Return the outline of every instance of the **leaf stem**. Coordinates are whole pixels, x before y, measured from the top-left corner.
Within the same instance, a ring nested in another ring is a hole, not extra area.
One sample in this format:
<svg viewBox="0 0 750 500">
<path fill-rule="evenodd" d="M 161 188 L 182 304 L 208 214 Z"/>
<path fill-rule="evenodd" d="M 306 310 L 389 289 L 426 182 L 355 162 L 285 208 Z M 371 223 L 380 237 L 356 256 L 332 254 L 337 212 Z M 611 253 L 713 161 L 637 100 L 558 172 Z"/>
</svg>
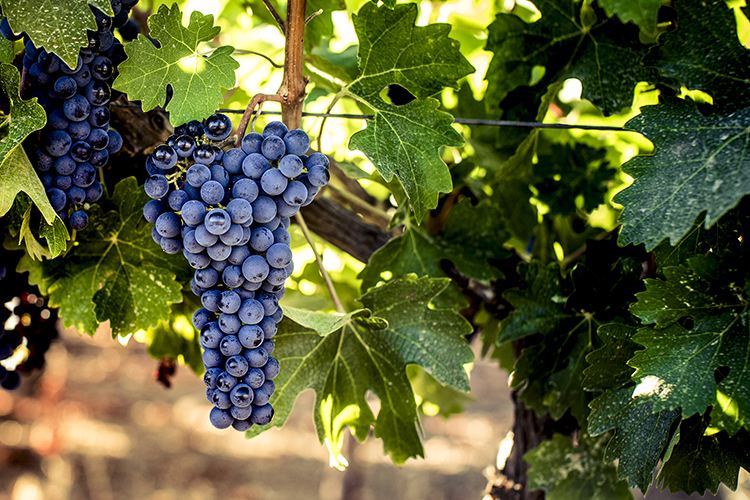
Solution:
<svg viewBox="0 0 750 500">
<path fill-rule="evenodd" d="M 268 56 L 259 52 L 243 49 L 236 49 L 235 52 L 237 54 L 243 54 L 256 55 L 261 57 L 267 60 L 273 67 L 278 68 L 283 68 L 283 65 L 276 63 Z"/>
<path fill-rule="evenodd" d="M 336 94 L 323 115 L 323 119 L 321 122 L 317 139 L 317 147 L 318 151 L 322 151 L 322 137 L 325 124 L 328 116 L 336 104 L 343 94 L 339 93 Z"/>
<path fill-rule="evenodd" d="M 322 259 L 318 252 L 312 239 L 312 236 L 302 215 L 301 212 L 297 212 L 296 218 L 305 238 L 312 250 L 320 271 L 335 307 L 337 311 L 342 314 L 347 313 L 337 294 L 331 279 L 323 264 Z"/>
<path fill-rule="evenodd" d="M 263 2 L 270 12 L 276 21 L 281 31 L 284 35 L 286 31 L 286 24 L 269 0 L 263 0 Z"/>
</svg>

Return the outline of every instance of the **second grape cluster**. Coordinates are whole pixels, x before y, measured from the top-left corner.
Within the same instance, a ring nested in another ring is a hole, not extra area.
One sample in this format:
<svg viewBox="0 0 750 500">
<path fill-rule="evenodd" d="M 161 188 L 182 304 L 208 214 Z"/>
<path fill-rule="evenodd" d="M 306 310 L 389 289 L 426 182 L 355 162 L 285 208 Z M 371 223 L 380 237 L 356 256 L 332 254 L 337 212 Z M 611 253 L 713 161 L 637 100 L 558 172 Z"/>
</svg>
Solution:
<svg viewBox="0 0 750 500">
<path fill-rule="evenodd" d="M 227 116 L 216 113 L 201 123 L 195 120 L 181 127 L 149 156 L 146 166 L 150 176 L 143 187 L 152 200 L 144 208 L 144 218 L 153 224 L 153 239 L 168 253 L 182 253 L 195 271 L 191 287 L 204 306 L 194 314 L 193 323 L 200 332 L 208 400 L 213 403 L 209 421 L 216 427 L 248 430 L 253 424 L 267 425 L 274 415 L 269 400 L 275 389 L 273 380 L 279 372 L 279 363 L 271 356 L 275 347 L 273 339 L 283 312 L 278 303 L 285 293 L 284 283 L 293 270 L 289 220 L 301 207 L 311 203 L 318 192 L 329 180 L 329 160 L 321 153 L 306 154 L 310 145 L 309 136 L 300 129 L 289 130 L 282 122 L 270 122 L 261 133 L 250 133 L 243 138 L 241 147 L 224 151 L 216 145 L 231 135 L 231 122 Z"/>
</svg>

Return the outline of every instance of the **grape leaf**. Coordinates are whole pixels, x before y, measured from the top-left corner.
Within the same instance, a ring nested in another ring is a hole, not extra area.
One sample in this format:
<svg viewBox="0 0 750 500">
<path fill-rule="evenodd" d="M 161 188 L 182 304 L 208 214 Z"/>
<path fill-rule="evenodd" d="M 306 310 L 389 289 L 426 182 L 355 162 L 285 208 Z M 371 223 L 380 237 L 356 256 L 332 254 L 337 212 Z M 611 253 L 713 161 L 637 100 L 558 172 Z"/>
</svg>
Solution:
<svg viewBox="0 0 750 500">
<path fill-rule="evenodd" d="M 750 336 L 748 332 L 748 315 L 743 297 L 736 295 L 732 282 L 707 283 L 692 270 L 682 267 L 664 268 L 665 281 L 652 279 L 646 280 L 647 291 L 637 294 L 638 302 L 631 306 L 631 312 L 646 324 L 653 323 L 657 326 L 641 328 L 631 339 L 647 348 L 636 353 L 629 363 L 636 371 L 633 378 L 638 384 L 633 394 L 654 402 L 654 411 L 681 407 L 684 418 L 705 411 L 708 405 L 718 403 L 722 410 L 722 417 L 712 423 L 734 434 L 750 421 L 750 385 L 747 381 L 750 376 Z M 722 366 L 730 370 L 719 383 L 716 374 Z"/>
<path fill-rule="evenodd" d="M 451 415 L 463 412 L 465 406 L 476 400 L 464 392 L 439 383 L 424 369 L 417 365 L 409 365 L 406 370 L 408 378 L 414 392 L 417 405 L 422 413 L 428 415 L 438 415 L 447 418 Z"/>
<path fill-rule="evenodd" d="M 627 362 L 639 348 L 638 344 L 632 342 L 631 338 L 637 331 L 637 327 L 621 324 L 611 323 L 600 326 L 597 330 L 597 334 L 603 342 L 604 346 L 591 352 L 585 359 L 591 365 L 584 370 L 583 389 L 591 391 L 601 390 L 609 388 L 615 389 L 631 382 L 631 376 L 634 371 L 632 367 L 628 366 Z"/>
<path fill-rule="evenodd" d="M 309 52 L 312 48 L 320 45 L 324 37 L 332 37 L 334 34 L 331 12 L 335 11 L 346 10 L 346 4 L 341 0 L 309 0 L 306 5 L 306 18 L 322 9 L 322 13 L 314 17 L 306 23 L 304 37 L 305 50 Z"/>
<path fill-rule="evenodd" d="M 463 273 L 478 280 L 486 281 L 499 278 L 502 274 L 499 269 L 488 264 L 488 259 L 506 259 L 511 253 L 502 246 L 510 237 L 501 222 L 500 210 L 486 202 L 473 207 L 468 199 L 460 203 L 451 210 L 444 229 L 440 235 L 430 234 L 425 228 L 408 223 L 404 234 L 390 240 L 370 257 L 368 264 L 360 274 L 363 289 L 370 288 L 382 280 L 381 273 L 388 270 L 394 279 L 409 273 L 425 276 L 435 277 L 444 276 L 441 266 L 441 260 L 448 259 Z"/>
<path fill-rule="evenodd" d="M 160 321 L 169 321 L 169 304 L 182 301 L 181 286 L 175 280 L 175 274 L 179 274 L 181 281 L 189 280 L 189 269 L 180 255 L 168 256 L 153 242 L 149 225 L 141 225 L 142 207 L 149 199 L 132 177 L 117 183 L 112 198 L 91 207 L 89 227 L 78 234 L 76 246 L 66 255 L 65 262 L 51 261 L 43 263 L 41 274 L 36 270 L 31 276 L 44 295 L 50 295 L 50 307 L 60 307 L 60 315 L 66 327 L 74 326 L 82 333 L 93 334 L 101 322 L 109 321 L 113 335 L 122 335 L 157 326 Z M 102 207 L 111 208 L 106 213 Z"/>
<path fill-rule="evenodd" d="M 367 2 L 353 18 L 354 27 L 359 40 L 359 76 L 341 90 L 341 94 L 352 97 L 374 110 L 375 118 L 369 121 L 366 128 L 354 134 L 350 140 L 349 149 L 358 149 L 366 154 L 386 181 L 390 182 L 395 174 L 406 191 L 418 224 L 428 210 L 436 207 L 439 193 L 449 192 L 452 186 L 449 170 L 439 155 L 440 146 L 463 146 L 463 139 L 451 126 L 453 119 L 449 114 L 437 110 L 439 102 L 428 97 L 440 92 L 444 87 L 458 88 L 458 80 L 474 71 L 473 67 L 459 51 L 458 42 L 448 37 L 451 27 L 447 24 L 434 24 L 423 27 L 416 27 L 417 8 L 415 4 L 397 5 L 393 10 Z M 388 85 L 395 83 L 405 88 L 417 98 L 403 106 L 396 106 L 385 102 L 379 95 Z"/>
<path fill-rule="evenodd" d="M 6 63 L 10 64 L 15 60 L 14 46 L 13 42 L 8 40 L 3 37 L 0 37 L 0 63 Z"/>
<path fill-rule="evenodd" d="M 5 248 L 12 250 L 25 250 L 32 259 L 39 260 L 43 258 L 51 259 L 56 257 L 66 250 L 69 234 L 65 225 L 59 217 L 55 217 L 53 224 L 49 225 L 33 211 L 33 203 L 28 195 L 19 192 L 11 210 L 7 215 L 7 233 L 15 239 L 4 242 Z M 32 221 L 37 222 L 38 231 L 32 230 Z M 44 237 L 47 241 L 46 245 L 39 240 Z"/>
<path fill-rule="evenodd" d="M 708 0 L 704 2 L 675 2 L 674 7 L 677 12 L 677 29 L 660 37 L 660 43 L 644 60 L 644 64 L 655 66 L 664 74 L 677 80 L 681 84 L 691 90 L 697 89 L 708 93 L 712 96 L 715 107 L 721 108 L 721 113 L 727 114 L 750 105 L 750 53 L 740 42 L 737 36 L 735 15 L 723 0 Z"/>
<path fill-rule="evenodd" d="M 198 53 L 199 43 L 213 40 L 219 33 L 221 28 L 213 25 L 213 16 L 192 11 L 188 27 L 182 26 L 182 14 L 176 3 L 170 8 L 161 4 L 157 13 L 149 17 L 150 35 L 160 42 L 162 48 L 157 48 L 142 34 L 136 40 L 124 46 L 128 58 L 118 66 L 119 75 L 113 84 L 116 89 L 128 94 L 130 100 L 141 100 L 145 111 L 165 104 L 168 84 L 173 87 L 173 97 L 166 106 L 172 124 L 179 125 L 193 119 L 202 119 L 214 113 L 223 103 L 222 88 L 232 88 L 235 84 L 235 71 L 240 65 L 231 55 L 234 50 L 231 46 L 220 46 L 207 56 Z"/>
<path fill-rule="evenodd" d="M 604 463 L 603 458 L 604 443 L 608 435 L 593 437 L 583 436 L 575 447 L 570 437 L 555 433 L 552 440 L 542 442 L 538 447 L 526 453 L 523 459 L 531 465 L 528 474 L 528 489 L 543 489 L 547 500 L 587 499 L 592 500 L 633 500 L 626 482 L 618 479 L 616 469 L 613 465 Z"/>
<path fill-rule="evenodd" d="M 110 17 L 114 15 L 109 0 L 0 0 L 3 13 L 15 33 L 26 32 L 36 47 L 55 53 L 71 68 L 76 67 L 79 50 L 88 44 L 87 30 L 98 30 L 94 15 L 88 5 L 94 6 Z"/>
<path fill-rule="evenodd" d="M 750 160 L 745 153 L 750 138 L 747 125 L 750 120 L 750 107 L 730 114 L 717 113 L 707 116 L 701 114 L 694 103 L 676 98 L 664 98 L 660 105 L 642 107 L 641 114 L 628 122 L 625 127 L 641 133 L 654 143 L 656 151 L 653 155 L 637 156 L 623 166 L 623 170 L 634 178 L 633 184 L 616 195 L 613 200 L 623 205 L 624 209 L 620 219 L 623 224 L 620 236 L 620 244 L 644 242 L 650 250 L 665 238 L 676 244 L 688 232 L 697 216 L 705 210 L 705 228 L 709 227 L 738 203 L 741 198 L 750 192 Z"/>
<path fill-rule="evenodd" d="M 46 122 L 46 114 L 43 108 L 33 99 L 26 101 L 19 98 L 20 74 L 14 66 L 7 64 L 0 64 L 0 81 L 10 103 L 10 112 L 4 120 L 0 133 L 0 204 L 0 216 L 7 214 L 17 197 L 22 192 L 29 196 L 18 203 L 23 203 L 23 207 L 19 207 L 20 214 L 14 227 L 10 228 L 11 235 L 18 238 L 17 245 L 23 244 L 31 256 L 38 259 L 56 257 L 65 250 L 69 234 L 64 224 L 57 216 L 48 199 L 44 187 L 21 145 L 24 139 L 33 132 L 42 128 Z M 42 245 L 30 228 L 32 213 L 31 201 L 40 211 L 44 219 L 40 223 L 39 235 L 47 240 L 47 249 Z"/>
<path fill-rule="evenodd" d="M 653 479 L 653 472 L 670 438 L 670 430 L 674 421 L 679 418 L 679 411 L 668 410 L 652 413 L 653 403 L 632 397 L 632 387 L 606 392 L 591 402 L 590 406 L 592 410 L 589 419 L 589 433 L 595 436 L 609 430 L 616 430 L 608 444 L 604 458 L 607 463 L 619 459 L 617 470 L 618 478 L 629 478 L 630 486 L 639 488 L 645 494 Z"/>
<path fill-rule="evenodd" d="M 704 495 L 707 489 L 715 495 L 721 482 L 733 490 L 737 489 L 739 468 L 750 470 L 750 434 L 744 429 L 731 438 L 726 432 L 709 433 L 707 419 L 696 416 L 681 422 L 676 438 L 678 442 L 671 448 L 669 456 L 665 456 L 665 461 L 656 480 L 662 483 L 662 488 L 668 487 L 672 492 L 683 491 L 688 495 L 694 492 Z"/>
<path fill-rule="evenodd" d="M 599 5 L 605 10 L 608 16 L 612 16 L 617 15 L 623 23 L 632 22 L 636 24 L 643 32 L 653 39 L 655 39 L 657 34 L 657 15 L 662 4 L 661 0 L 598 0 Z"/>
<path fill-rule="evenodd" d="M 554 265 L 545 267 L 535 262 L 530 264 L 520 264 L 519 269 L 519 274 L 522 280 L 528 284 L 528 288 L 521 290 L 510 289 L 504 293 L 504 298 L 511 303 L 514 309 L 505 320 L 501 321 L 498 345 L 509 341 L 516 340 L 535 333 L 545 333 L 554 331 L 560 328 L 562 321 L 577 318 L 576 314 L 565 311 L 565 302 L 572 291 L 569 281 L 561 276 L 558 266 Z"/>
<path fill-rule="evenodd" d="M 705 228 L 703 217 L 699 216 L 685 235 L 673 247 L 667 240 L 663 241 L 653 250 L 659 268 L 688 264 L 688 259 L 713 252 L 717 253 L 726 250 L 739 250 L 741 243 L 739 239 L 739 231 L 742 227 L 742 213 L 747 213 L 738 207 L 732 210 L 723 216 L 709 228 Z"/>
<path fill-rule="evenodd" d="M 638 41 L 638 27 L 620 22 L 617 18 L 608 18 L 600 10 L 593 10 L 590 3 L 571 0 L 561 2 L 553 0 L 539 0 L 533 3 L 542 14 L 541 19 L 529 24 L 512 14 L 499 14 L 490 26 L 486 49 L 494 54 L 487 71 L 488 88 L 486 94 L 491 100 L 490 106 L 502 102 L 510 92 L 520 87 L 529 86 L 532 81 L 532 71 L 535 66 L 545 67 L 544 76 L 532 86 L 545 93 L 549 86 L 560 86 L 567 78 L 578 78 L 582 84 L 582 97 L 589 100 L 608 116 L 632 105 L 634 86 L 640 81 L 654 81 L 657 75 L 654 69 L 635 64 L 622 65 L 622 61 L 640 61 L 648 47 Z"/>
<path fill-rule="evenodd" d="M 202 375 L 205 371 L 199 337 L 191 321 L 193 312 L 201 307 L 200 302 L 196 302 L 193 293 L 188 290 L 188 294 L 181 303 L 172 305 L 169 322 L 159 322 L 158 326 L 147 330 L 145 336 L 149 354 L 156 359 L 168 357 L 185 362 L 197 375 Z"/>
<path fill-rule="evenodd" d="M 557 265 L 543 266 L 537 262 L 519 265 L 519 275 L 528 286 L 525 290 L 507 290 L 503 296 L 515 309 L 501 322 L 498 344 L 520 339 L 536 333 L 544 334 L 543 339 L 524 348 L 514 367 L 512 386 L 519 387 L 526 381 L 520 397 L 540 415 L 549 412 L 553 418 L 560 418 L 569 407 L 579 422 L 585 421 L 589 396 L 581 390 L 582 372 L 586 366 L 585 357 L 590 352 L 593 329 L 592 316 L 564 307 L 571 292 L 570 281 L 562 277 Z"/>
<path fill-rule="evenodd" d="M 375 436 L 383 439 L 385 452 L 398 464 L 402 464 L 410 457 L 423 456 L 423 450 L 417 430 L 416 401 L 406 373 L 407 364 L 416 364 L 424 368 L 441 384 L 450 386 L 465 392 L 469 390 L 468 379 L 463 365 L 474 360 L 470 349 L 462 337 L 472 329 L 456 311 L 430 308 L 430 301 L 445 290 L 449 283 L 447 279 L 418 278 L 410 275 L 369 291 L 360 298 L 365 308 L 345 315 L 314 313 L 285 309 L 285 319 L 280 323 L 277 335 L 275 355 L 281 364 L 281 372 L 276 380 L 276 392 L 271 400 L 276 412 L 273 424 L 278 427 L 284 424 L 299 393 L 312 387 L 317 395 L 314 418 L 320 441 L 326 441 L 334 457 L 340 456 L 344 430 L 348 425 L 360 440 L 365 440 L 373 423 Z M 380 398 L 380 409 L 376 418 L 364 398 L 369 390 Z M 265 430 L 254 428 L 247 433 L 252 436 Z M 296 323 L 292 318 L 306 324 Z"/>
</svg>

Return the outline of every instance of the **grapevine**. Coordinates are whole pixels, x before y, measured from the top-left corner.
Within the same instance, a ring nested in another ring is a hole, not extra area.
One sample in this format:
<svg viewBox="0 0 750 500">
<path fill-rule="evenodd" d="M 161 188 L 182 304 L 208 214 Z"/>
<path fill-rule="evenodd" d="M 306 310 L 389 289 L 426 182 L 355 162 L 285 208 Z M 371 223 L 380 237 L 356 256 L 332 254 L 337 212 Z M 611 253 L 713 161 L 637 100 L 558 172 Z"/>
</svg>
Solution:
<svg viewBox="0 0 750 500">
<path fill-rule="evenodd" d="M 366 2 L 353 9 L 341 3 L 264 0 L 249 7 L 227 0 L 215 15 L 182 11 L 178 4 L 137 5 L 135 0 L 61 0 L 48 9 L 40 0 L 0 0 L 0 231 L 5 238 L 0 266 L 4 327 L 0 342 L 0 384 L 8 391 L 28 390 L 28 372 L 41 366 L 58 324 L 91 336 L 106 322 L 113 336 L 145 343 L 158 364 L 156 379 L 169 388 L 177 367 L 186 365 L 206 383 L 205 424 L 254 436 L 285 423 L 299 394 L 312 388 L 314 428 L 334 467 L 343 469 L 354 455 L 346 434 L 364 442 L 371 434 L 397 466 L 425 455 L 421 418 L 461 412 L 470 388 L 469 374 L 477 352 L 509 372 L 515 419 L 506 458 L 489 472 L 489 498 L 577 498 L 631 498 L 630 489 L 658 486 L 688 493 L 742 488 L 740 470 L 750 470 L 750 349 L 746 250 L 750 165 L 744 152 L 750 136 L 750 50 L 746 8 L 717 0 L 627 3 L 536 0 L 463 10 L 458 2 Z"/>
</svg>

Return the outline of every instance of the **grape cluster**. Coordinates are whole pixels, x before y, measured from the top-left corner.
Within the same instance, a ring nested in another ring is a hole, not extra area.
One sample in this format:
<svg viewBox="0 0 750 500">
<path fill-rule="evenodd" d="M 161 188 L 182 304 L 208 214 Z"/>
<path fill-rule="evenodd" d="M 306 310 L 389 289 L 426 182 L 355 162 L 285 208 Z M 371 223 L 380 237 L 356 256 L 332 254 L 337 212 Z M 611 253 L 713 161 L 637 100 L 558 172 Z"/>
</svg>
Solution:
<svg viewBox="0 0 750 500">
<path fill-rule="evenodd" d="M 75 230 L 82 230 L 88 225 L 88 216 L 84 210 L 87 204 L 97 202 L 104 190 L 96 177 L 96 171 L 107 164 L 110 155 L 119 151 L 122 145 L 122 138 L 118 132 L 109 128 L 110 112 L 108 104 L 113 97 L 111 85 L 116 75 L 116 66 L 126 58 L 122 44 L 113 36 L 113 29 L 126 25 L 130 11 L 138 0 L 110 0 L 115 17 L 108 17 L 95 7 L 91 7 L 99 30 L 88 32 L 88 45 L 80 50 L 76 68 L 72 69 L 56 55 L 35 47 L 31 40 L 26 41 L 24 58 L 25 78 L 23 93 L 25 98 L 35 97 L 47 113 L 47 125 L 42 132 L 40 141 L 30 156 L 52 206 L 62 220 Z M 7 39 L 20 39 L 23 35 L 15 35 L 10 28 L 6 17 L 0 21 L 0 32 Z"/>
<path fill-rule="evenodd" d="M 231 122 L 227 116 L 215 113 L 203 123 L 193 121 L 181 127 L 149 156 L 145 165 L 150 175 L 144 187 L 151 200 L 144 207 L 144 218 L 154 224 L 153 237 L 166 253 L 182 253 L 195 270 L 191 287 L 204 306 L 193 315 L 193 324 L 200 332 L 208 400 L 213 403 L 209 421 L 217 428 L 233 427 L 242 431 L 271 422 L 274 410 L 268 402 L 275 389 L 273 380 L 279 372 L 279 362 L 272 356 L 277 325 L 284 313 L 277 303 L 285 293 L 284 283 L 293 270 L 289 231 L 290 217 L 310 202 L 329 179 L 327 156 L 319 153 L 306 155 L 310 145 L 309 136 L 300 129 L 289 130 L 282 122 L 270 122 L 261 133 L 250 133 L 243 138 L 241 147 L 224 151 L 211 143 L 225 140 L 231 133 Z"/>
<path fill-rule="evenodd" d="M 11 252 L 2 252 L 1 259 L 8 264 L 0 264 L 0 303 L 5 304 L 0 310 L 0 325 L 7 325 L 9 319 L 14 316 L 14 326 L 7 330 L 0 326 L 0 363 L 15 355 L 17 350 L 23 344 L 25 348 L 25 357 L 21 363 L 14 362 L 9 365 L 5 362 L 0 365 L 0 387 L 7 390 L 17 389 L 21 382 L 21 374 L 43 366 L 45 354 L 50 344 L 58 336 L 55 325 L 57 318 L 57 310 L 47 309 L 45 300 L 39 296 L 36 287 L 29 285 L 23 275 L 7 271 L 16 266 L 18 256 Z"/>
</svg>

